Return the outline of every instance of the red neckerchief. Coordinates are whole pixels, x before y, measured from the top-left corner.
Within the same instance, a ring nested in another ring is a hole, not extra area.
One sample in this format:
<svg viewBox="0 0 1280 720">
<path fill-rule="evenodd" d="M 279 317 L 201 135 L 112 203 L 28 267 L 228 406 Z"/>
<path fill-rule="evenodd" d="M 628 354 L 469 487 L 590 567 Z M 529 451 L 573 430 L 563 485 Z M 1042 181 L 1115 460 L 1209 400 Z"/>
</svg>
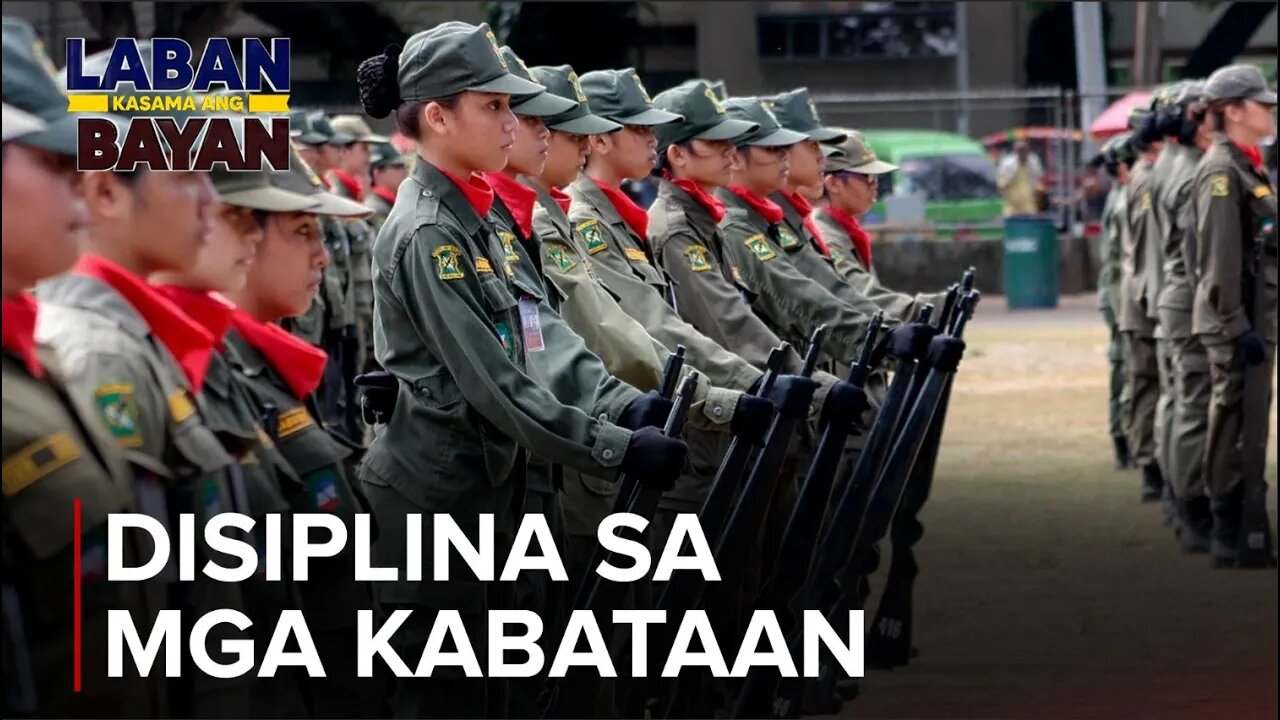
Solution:
<svg viewBox="0 0 1280 720">
<path fill-rule="evenodd" d="M 330 172 L 334 178 L 346 188 L 350 192 L 353 199 L 358 202 L 362 200 L 364 195 L 364 190 L 361 184 L 357 179 L 340 169 L 334 168 Z"/>
<path fill-rule="evenodd" d="M 492 206 L 494 195 L 492 187 L 479 175 L 473 174 L 465 181 L 443 168 L 436 168 L 449 179 L 455 185 L 478 215 L 483 218 L 487 215 Z"/>
<path fill-rule="evenodd" d="M 742 186 L 730 185 L 728 189 L 745 202 L 771 225 L 781 222 L 784 216 L 782 208 L 772 201 L 754 194 Z"/>
<path fill-rule="evenodd" d="M 803 225 L 815 239 L 821 253 L 826 257 L 830 257 L 829 249 L 821 233 L 812 218 L 813 206 L 808 200 L 799 194 L 783 190 L 781 194 L 801 216 Z"/>
<path fill-rule="evenodd" d="M 261 323 L 242 310 L 235 309 L 231 317 L 231 324 L 245 339 L 250 345 L 264 355 L 268 364 L 280 375 L 289 387 L 295 398 L 303 400 L 320 385 L 328 358 L 325 352 L 294 336 L 273 323 Z"/>
<path fill-rule="evenodd" d="M 861 226 L 857 219 L 848 213 L 834 207 L 829 207 L 825 209 L 830 217 L 848 233 L 856 250 L 870 271 L 872 265 L 871 236 Z"/>
<path fill-rule="evenodd" d="M 571 197 L 559 189 L 553 187 L 549 189 L 549 194 L 554 201 L 566 215 L 569 213 L 571 202 Z"/>
<path fill-rule="evenodd" d="M 116 290 L 143 318 L 150 330 L 171 353 L 186 377 L 193 393 L 199 394 L 213 353 L 215 338 L 154 287 L 118 265 L 100 256 L 85 254 L 72 269 L 77 274 L 98 279 Z"/>
<path fill-rule="evenodd" d="M 38 309 L 37 303 L 34 297 L 28 293 L 23 293 L 11 298 L 4 298 L 0 305 L 2 316 L 2 342 L 5 349 L 24 363 L 29 373 L 36 378 L 44 377 L 44 369 L 38 358 L 36 350 L 35 331 Z"/>
<path fill-rule="evenodd" d="M 646 211 L 635 203 L 632 199 L 620 190 L 606 185 L 593 178 L 592 179 L 610 201 L 614 208 L 631 229 L 646 244 L 648 239 L 647 232 L 649 219 Z"/>
<path fill-rule="evenodd" d="M 493 192 L 499 197 L 510 212 L 523 237 L 533 238 L 533 211 L 537 201 L 537 192 L 504 172 L 489 172 L 482 174 L 483 179 L 493 188 Z"/>
<path fill-rule="evenodd" d="M 216 294 L 198 291 L 177 285 L 166 284 L 154 286 L 156 290 L 165 296 L 181 309 L 184 313 L 203 327 L 214 339 L 215 346 L 219 344 L 231 326 L 231 318 L 235 306 Z"/>
<path fill-rule="evenodd" d="M 709 193 L 694 181 L 685 178 L 671 180 L 675 185 L 683 190 L 712 217 L 713 221 L 718 224 L 723 218 L 726 212 L 724 204 Z"/>
<path fill-rule="evenodd" d="M 389 204 L 394 205 L 397 193 L 393 190 L 380 186 L 375 185 L 370 188 L 371 192 L 384 200 Z"/>
<path fill-rule="evenodd" d="M 1263 160 L 1260 149 L 1256 146 L 1252 146 L 1239 143 L 1235 143 L 1236 147 L 1244 154 L 1256 171 L 1263 172 Z"/>
</svg>

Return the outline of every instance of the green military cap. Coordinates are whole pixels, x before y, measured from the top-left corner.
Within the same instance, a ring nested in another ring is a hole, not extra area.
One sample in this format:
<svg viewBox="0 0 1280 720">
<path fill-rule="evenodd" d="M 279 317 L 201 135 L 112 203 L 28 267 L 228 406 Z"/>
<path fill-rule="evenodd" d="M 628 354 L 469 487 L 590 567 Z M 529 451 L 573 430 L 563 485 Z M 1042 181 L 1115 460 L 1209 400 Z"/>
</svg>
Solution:
<svg viewBox="0 0 1280 720">
<path fill-rule="evenodd" d="M 458 21 L 450 21 L 418 33 L 409 38 L 399 57 L 398 83 L 401 99 L 405 101 L 427 100 L 451 96 L 466 90 L 527 96 L 543 89 L 536 84 L 512 74 L 507 62 L 502 56 L 495 36 L 487 24 L 474 25 Z"/>
<path fill-rule="evenodd" d="M 37 117 L 4 103 L 2 107 L 3 131 L 2 141 L 7 141 L 42 131 L 47 128 L 46 123 Z"/>
<path fill-rule="evenodd" d="M 845 135 L 833 129 L 822 126 L 815 105 L 807 88 L 802 87 L 787 92 L 781 93 L 769 99 L 771 108 L 783 127 L 806 135 L 809 139 L 825 143 L 839 144 L 845 140 Z"/>
<path fill-rule="evenodd" d="M 1146 108 L 1136 107 L 1131 110 L 1127 120 L 1128 129 L 1137 130 L 1152 112 Z"/>
<path fill-rule="evenodd" d="M 520 79 L 528 81 L 543 88 L 533 93 L 517 95 L 511 98 L 511 111 L 518 115 L 543 118 L 557 115 L 576 108 L 577 102 L 549 92 L 533 78 L 531 71 L 509 46 L 501 46 L 500 51 L 501 57 L 505 60 L 511 73 Z"/>
<path fill-rule="evenodd" d="M 855 130 L 843 130 L 846 138 L 843 142 L 836 146 L 843 154 L 828 158 L 826 165 L 826 172 L 846 171 L 872 175 L 884 174 L 898 169 L 896 165 L 880 160 L 876 154 L 867 143 L 862 133 Z"/>
<path fill-rule="evenodd" d="M 531 69 L 531 75 L 534 80 L 547 88 L 547 93 L 574 101 L 574 107 L 562 113 L 545 118 L 546 127 L 556 131 L 581 135 L 598 135 L 618 130 L 623 126 L 592 113 L 579 77 L 569 65 L 559 66 L 538 66 Z"/>
<path fill-rule="evenodd" d="M 1173 101 L 1177 105 L 1184 107 L 1192 104 L 1202 102 L 1205 90 L 1205 82 L 1202 80 L 1192 80 L 1184 83 L 1177 94 Z"/>
<path fill-rule="evenodd" d="M 374 133 L 364 119 L 356 115 L 338 115 L 328 119 L 335 133 L 351 137 L 354 142 L 385 143 L 389 142 L 389 138 Z"/>
<path fill-rule="evenodd" d="M 1277 94 L 1269 88 L 1261 72 L 1256 66 L 1249 64 L 1237 64 L 1220 68 L 1210 75 L 1205 84 L 1204 98 L 1206 102 L 1215 102 L 1225 100 L 1250 99 L 1262 104 L 1277 105 Z"/>
<path fill-rule="evenodd" d="M 655 107 L 683 116 L 683 120 L 658 126 L 655 131 L 660 148 L 693 139 L 714 140 L 731 140 L 759 129 L 758 123 L 728 117 L 727 111 L 708 84 L 701 80 L 692 80 L 660 93 L 652 101 Z"/>
<path fill-rule="evenodd" d="M 234 171 L 215 169 L 210 172 L 210 179 L 219 196 L 221 202 L 230 205 L 271 212 L 310 211 L 321 203 L 314 195 L 307 195 L 273 185 L 271 181 L 272 170 L 266 169 L 259 171 Z"/>
<path fill-rule="evenodd" d="M 309 198 L 314 202 L 313 206 L 300 211 L 320 215 L 329 215 L 341 217 L 363 217 L 373 213 L 370 208 L 327 191 L 322 181 L 300 156 L 291 148 L 289 170 L 272 171 L 269 175 L 270 185 L 274 188 Z"/>
<path fill-rule="evenodd" d="M 328 144 L 340 146 L 347 146 L 357 141 L 350 134 L 336 130 L 323 111 L 315 111 L 306 116 L 308 130 L 324 138 L 322 142 L 313 144 Z"/>
<path fill-rule="evenodd" d="M 847 155 L 844 151 L 834 145 L 826 144 L 822 144 L 820 147 L 824 158 L 830 158 Z"/>
<path fill-rule="evenodd" d="M 654 107 L 652 101 L 636 71 L 632 67 L 621 70 L 604 70 L 588 72 L 581 77 L 581 83 L 588 100 L 591 112 L 624 125 L 654 126 L 681 120 L 680 116 Z"/>
<path fill-rule="evenodd" d="M 303 109 L 294 109 L 289 112 L 290 132 L 290 138 L 305 145 L 320 145 L 326 142 L 325 137 L 310 127 L 307 117 L 310 111 Z"/>
<path fill-rule="evenodd" d="M 1137 156 L 1131 144 L 1132 133 L 1122 133 L 1109 139 L 1104 145 L 1102 151 L 1108 155 L 1115 161 L 1131 165 Z"/>
<path fill-rule="evenodd" d="M 399 165 L 405 166 L 405 158 L 395 146 L 389 142 L 372 144 L 370 151 L 370 163 L 371 167 L 383 167 Z"/>
<path fill-rule="evenodd" d="M 729 117 L 745 121 L 757 125 L 757 129 L 735 139 L 735 143 L 739 146 L 779 147 L 793 145 L 807 139 L 805 135 L 783 128 L 777 118 L 762 98 L 753 97 L 731 98 L 724 103 Z"/>
<path fill-rule="evenodd" d="M 10 107 L 38 118 L 44 125 L 43 129 L 25 134 L 22 143 L 68 155 L 76 155 L 78 145 L 77 118 L 68 111 L 68 101 L 57 72 L 50 61 L 32 27 L 24 21 L 4 17 L 2 35 L 3 102 L 6 106 L 6 125 Z M 10 137 L 6 129 L 6 140 Z"/>
</svg>

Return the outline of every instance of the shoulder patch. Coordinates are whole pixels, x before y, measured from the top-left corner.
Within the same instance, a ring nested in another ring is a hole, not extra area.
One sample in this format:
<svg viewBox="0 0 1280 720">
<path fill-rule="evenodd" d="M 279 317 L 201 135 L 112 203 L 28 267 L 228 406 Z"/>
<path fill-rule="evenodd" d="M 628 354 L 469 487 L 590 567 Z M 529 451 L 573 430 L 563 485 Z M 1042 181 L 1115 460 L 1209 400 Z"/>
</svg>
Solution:
<svg viewBox="0 0 1280 720">
<path fill-rule="evenodd" d="M 787 227 L 780 225 L 778 229 L 779 241 L 780 246 L 784 249 L 790 249 L 798 246 L 800 242 L 796 235 L 790 231 Z"/>
<path fill-rule="evenodd" d="M 486 274 L 490 274 L 493 272 L 491 264 L 487 258 L 481 257 L 477 257 L 475 263 L 475 268 L 477 273 Z"/>
<path fill-rule="evenodd" d="M 447 244 L 435 248 L 431 253 L 436 262 L 438 277 L 443 280 L 461 279 L 465 277 L 461 263 L 461 250 L 455 245 Z"/>
<path fill-rule="evenodd" d="M 13 496 L 43 477 L 78 458 L 81 454 L 79 445 L 67 432 L 57 432 L 31 443 L 3 461 L 3 496 L 8 497 Z"/>
<path fill-rule="evenodd" d="M 138 411 L 134 400 L 135 386 L 131 383 L 117 383 L 100 386 L 95 392 L 95 402 L 102 420 L 114 439 L 123 447 L 137 447 L 143 445 L 143 439 L 138 426 Z"/>
<path fill-rule="evenodd" d="M 570 251 L 563 245 L 556 243 L 544 243 L 547 259 L 552 263 L 563 273 L 568 273 L 576 266 L 576 262 L 572 259 Z"/>
<path fill-rule="evenodd" d="M 514 244 L 516 240 L 515 236 L 512 232 L 505 230 L 498 230 L 497 233 L 503 245 L 505 255 L 505 259 L 509 262 L 515 262 L 520 259 L 514 248 Z"/>
<path fill-rule="evenodd" d="M 1216 173 L 1210 177 L 1210 193 L 1212 197 L 1225 197 L 1229 196 L 1230 181 L 1227 173 Z"/>
<path fill-rule="evenodd" d="M 647 263 L 649 262 L 646 254 L 643 250 L 636 248 L 625 248 L 624 253 L 628 260 Z"/>
<path fill-rule="evenodd" d="M 758 233 L 745 238 L 744 243 L 760 261 L 767 261 L 772 259 L 777 255 L 774 251 L 768 244 L 763 234 Z"/>
<path fill-rule="evenodd" d="M 1269 185 L 1265 184 L 1256 185 L 1250 193 L 1255 197 L 1260 199 L 1272 195 L 1272 191 Z"/>
<path fill-rule="evenodd" d="M 175 423 L 180 423 L 192 416 L 195 412 L 195 408 L 188 395 L 185 389 L 179 388 L 169 395 L 167 402 L 170 412 L 172 418 Z"/>
<path fill-rule="evenodd" d="M 705 272 L 711 270 L 712 266 L 707 255 L 707 248 L 701 245 L 690 245 L 684 252 L 685 255 L 693 272 Z"/>
<path fill-rule="evenodd" d="M 1152 207 L 1151 193 L 1148 191 L 1143 191 L 1141 198 L 1140 211 L 1149 211 Z"/>
<path fill-rule="evenodd" d="M 578 224 L 574 229 L 582 236 L 586 249 L 587 253 L 593 255 L 606 249 L 607 244 L 600 232 L 598 220 L 594 219 L 589 219 Z"/>
<path fill-rule="evenodd" d="M 276 436 L 281 439 L 314 425 L 314 421 L 304 406 L 299 406 L 281 414 L 278 419 Z"/>
</svg>

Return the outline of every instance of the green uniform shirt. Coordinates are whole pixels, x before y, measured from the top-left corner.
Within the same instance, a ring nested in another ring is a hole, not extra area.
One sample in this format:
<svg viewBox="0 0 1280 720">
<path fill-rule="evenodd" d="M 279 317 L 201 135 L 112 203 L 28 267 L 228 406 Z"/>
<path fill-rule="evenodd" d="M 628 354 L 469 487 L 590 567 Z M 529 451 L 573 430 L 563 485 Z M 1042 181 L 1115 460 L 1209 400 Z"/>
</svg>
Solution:
<svg viewBox="0 0 1280 720">
<path fill-rule="evenodd" d="M 1102 233 L 1099 250 L 1100 262 L 1098 281 L 1098 296 L 1099 308 L 1110 315 L 1113 324 L 1118 300 L 1119 287 L 1122 274 L 1122 258 L 1121 254 L 1125 233 L 1123 220 L 1126 191 L 1118 181 L 1112 184 L 1105 201 L 1101 219 Z"/>
<path fill-rule="evenodd" d="M 1195 275 L 1187 258 L 1194 260 L 1195 235 L 1194 228 L 1195 213 L 1191 195 L 1196 166 L 1204 153 L 1197 148 L 1170 143 L 1166 146 L 1174 156 L 1173 165 L 1162 184 L 1157 200 L 1157 205 L 1164 219 L 1163 266 L 1163 281 L 1157 300 L 1159 323 L 1167 338 L 1186 338 L 1192 335 L 1191 311 L 1194 297 Z"/>
<path fill-rule="evenodd" d="M 392 208 L 392 204 L 377 193 L 373 192 L 369 192 L 364 200 L 365 206 L 373 210 L 373 214 L 364 220 L 369 224 L 375 235 L 385 222 Z"/>
<path fill-rule="evenodd" d="M 567 190 L 572 200 L 569 216 L 581 249 L 592 261 L 592 266 L 604 286 L 617 296 L 623 309 L 642 324 L 647 332 L 668 348 L 685 345 L 687 362 L 704 374 L 712 385 L 741 390 L 749 389 L 760 376 L 770 349 L 780 341 L 772 337 L 773 344 L 761 349 L 744 347 L 741 342 L 733 343 L 701 326 L 684 303 L 678 281 L 676 289 L 677 309 L 667 302 L 667 284 L 660 270 L 651 261 L 646 239 L 637 237 L 591 178 L 583 174 Z M 654 242 L 654 256 L 661 255 L 658 227 L 651 207 L 650 235 Z"/>
<path fill-rule="evenodd" d="M 58 349 L 73 394 L 94 404 L 107 429 L 122 448 L 133 471 L 139 511 L 160 520 L 174 537 L 177 529 L 170 520 L 175 513 L 194 512 L 198 528 L 218 513 L 248 510 L 236 506 L 232 493 L 234 459 L 228 455 L 200 413 L 181 369 L 138 312 L 115 289 L 97 279 L 70 272 L 40 284 L 41 312 L 37 328 L 38 337 Z M 223 680 L 191 674 L 170 680 L 175 712 L 189 712 L 179 704 L 188 703 L 207 714 L 243 713 L 247 710 L 249 677 Z M 176 582 L 177 564 L 174 558 L 162 574 L 177 598 L 166 606 L 201 615 L 218 608 L 245 609 L 239 585 L 217 582 L 199 573 L 193 583 Z M 196 564 L 216 557 L 223 566 L 235 565 L 236 559 L 215 554 L 199 536 Z M 209 635 L 214 643 L 249 635 L 221 625 Z"/>
<path fill-rule="evenodd" d="M 508 274 L 504 248 L 489 222 L 479 217 L 452 181 L 428 163 L 420 162 L 400 188 L 397 201 L 374 246 L 374 338 L 377 361 L 400 381 L 399 400 L 391 421 L 379 429 L 365 458 L 365 468 L 422 508 L 494 512 L 491 488 L 504 485 L 516 470 L 521 448 L 533 448 L 546 460 L 600 475 L 621 463 L 631 432 L 562 403 L 527 375 L 528 355 L 517 302 L 518 289 Z"/>
<path fill-rule="evenodd" d="M 1162 206 L 1161 199 L 1169 177 L 1176 172 L 1183 159 L 1179 146 L 1173 142 L 1165 142 L 1150 170 L 1149 189 L 1151 199 L 1146 226 L 1148 237 L 1144 242 L 1146 253 L 1144 268 L 1146 288 L 1145 308 L 1148 319 L 1154 322 L 1159 321 L 1158 300 L 1164 284 L 1164 248 L 1168 232 L 1168 218 Z M 1158 331 L 1160 336 L 1164 335 L 1162 326 Z"/>
<path fill-rule="evenodd" d="M 107 679 L 107 610 L 126 609 L 140 628 L 152 627 L 157 612 L 168 604 L 163 582 L 109 583 L 106 579 L 106 527 L 108 514 L 136 512 L 133 477 L 121 451 L 92 412 L 68 392 L 60 377 L 53 351 L 39 353 L 45 374 L 37 380 L 20 360 L 5 352 L 2 359 L 3 403 L 3 503 L 0 507 L 3 554 L 6 716 L 33 715 L 60 717 L 101 715 L 105 709 L 124 718 L 168 715 L 165 680 L 127 677 Z M 72 589 L 74 554 L 73 503 L 80 500 L 81 542 L 82 691 L 73 694 L 70 680 L 73 674 Z M 125 564 L 137 567 L 150 553 L 150 547 L 140 547 L 137 536 L 127 534 L 123 555 Z"/>
<path fill-rule="evenodd" d="M 1146 267 L 1148 260 L 1148 250 L 1145 243 L 1148 237 L 1148 227 L 1153 216 L 1150 211 L 1154 201 L 1151 192 L 1150 182 L 1151 162 L 1141 157 L 1131 167 L 1128 183 L 1125 187 L 1124 222 L 1127 234 L 1123 235 L 1120 297 L 1117 309 L 1117 324 L 1121 331 L 1134 333 L 1139 337 L 1149 338 L 1153 336 L 1154 324 L 1146 315 L 1146 302 L 1148 295 Z"/>
<path fill-rule="evenodd" d="M 1255 169 L 1241 150 L 1220 134 L 1197 166 L 1193 189 L 1196 218 L 1197 269 L 1199 273 L 1193 309 L 1193 330 L 1206 345 L 1230 342 L 1250 328 L 1274 344 L 1276 340 L 1277 274 L 1276 197 L 1267 177 Z M 1259 279 L 1265 316 L 1250 322 L 1245 304 L 1243 276 L 1246 271 Z"/>
<path fill-rule="evenodd" d="M 727 257 L 738 266 L 744 283 L 756 297 L 751 307 L 781 335 L 796 347 L 804 348 L 811 333 L 820 325 L 826 325 L 828 332 L 823 346 L 824 354 L 847 366 L 856 361 L 870 321 L 870 314 L 836 297 L 802 272 L 790 260 L 785 246 L 801 242 L 778 224 L 771 224 L 728 189 L 720 188 L 715 193 L 728 209 L 720 225 Z"/>
</svg>

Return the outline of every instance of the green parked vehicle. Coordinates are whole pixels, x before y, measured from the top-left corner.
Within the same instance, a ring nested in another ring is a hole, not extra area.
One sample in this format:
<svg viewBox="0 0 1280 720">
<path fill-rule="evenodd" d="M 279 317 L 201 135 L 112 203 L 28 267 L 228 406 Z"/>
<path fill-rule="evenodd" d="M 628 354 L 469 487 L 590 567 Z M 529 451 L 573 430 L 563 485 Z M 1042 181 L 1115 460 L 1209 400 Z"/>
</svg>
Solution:
<svg viewBox="0 0 1280 720">
<path fill-rule="evenodd" d="M 879 158 L 898 166 L 898 170 L 880 178 L 880 199 L 862 219 L 870 231 L 887 222 L 885 198 L 915 195 L 924 198 L 924 223 L 929 229 L 913 228 L 904 234 L 945 240 L 998 239 L 1003 236 L 1002 201 L 996 183 L 995 165 L 983 146 L 973 139 L 953 133 L 927 130 L 865 130 L 862 135 Z"/>
</svg>

